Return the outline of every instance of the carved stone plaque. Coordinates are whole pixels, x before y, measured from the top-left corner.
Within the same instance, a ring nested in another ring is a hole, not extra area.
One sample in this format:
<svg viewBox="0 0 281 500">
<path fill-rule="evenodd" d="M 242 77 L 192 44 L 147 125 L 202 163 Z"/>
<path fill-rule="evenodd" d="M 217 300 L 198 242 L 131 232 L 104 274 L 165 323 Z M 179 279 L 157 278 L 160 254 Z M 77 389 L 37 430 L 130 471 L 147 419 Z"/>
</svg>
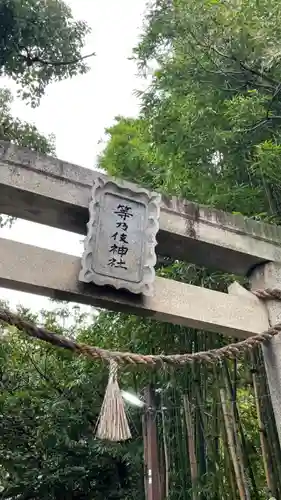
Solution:
<svg viewBox="0 0 281 500">
<path fill-rule="evenodd" d="M 156 237 L 159 227 L 160 204 L 161 196 L 156 193 L 151 193 L 144 189 L 125 183 L 120 184 L 113 180 L 100 177 L 94 183 L 89 210 L 90 216 L 82 263 L 82 267 L 79 278 L 83 282 L 91 282 L 97 285 L 110 285 L 118 289 L 124 289 L 137 294 L 152 295 L 155 276 L 156 253 L 155 255 Z"/>
</svg>

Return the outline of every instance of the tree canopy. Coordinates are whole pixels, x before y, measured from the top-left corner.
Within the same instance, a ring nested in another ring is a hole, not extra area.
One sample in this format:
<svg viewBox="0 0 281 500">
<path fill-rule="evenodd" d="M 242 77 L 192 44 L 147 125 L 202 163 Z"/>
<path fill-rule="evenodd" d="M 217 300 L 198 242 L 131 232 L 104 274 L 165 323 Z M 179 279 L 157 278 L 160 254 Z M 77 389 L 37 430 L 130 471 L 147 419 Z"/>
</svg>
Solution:
<svg viewBox="0 0 281 500">
<path fill-rule="evenodd" d="M 139 96 L 142 107 L 138 118 L 118 117 L 115 124 L 107 129 L 108 141 L 98 163 L 108 172 L 168 194 L 173 194 L 214 207 L 278 224 L 280 216 L 280 75 L 279 22 L 281 6 L 277 0 L 193 0 L 154 0 L 148 5 L 141 40 L 133 52 L 141 72 L 154 71 L 151 86 Z M 57 498 L 106 499 L 144 497 L 140 411 L 129 411 L 134 440 L 124 445 L 111 445 L 96 441 L 93 433 L 105 386 L 107 374 L 100 366 L 34 342 L 28 343 L 9 328 L 0 347 L 2 387 L 0 399 L 1 455 L 1 482 L 4 498 L 21 499 Z M 140 394 L 149 382 L 155 387 L 157 405 L 154 416 L 157 423 L 162 483 L 168 500 L 267 499 L 272 496 L 281 497 L 281 457 L 261 353 L 256 351 L 242 362 L 225 362 L 213 369 L 195 365 L 179 371 L 121 373 L 120 380 L 122 386 Z M 123 314 L 102 312 L 90 327 L 84 325 L 79 313 L 74 318 L 74 329 L 78 340 L 102 347 L 146 353 L 200 351 L 220 346 L 229 341 L 221 336 Z M 234 277 L 181 262 L 170 263 L 158 270 L 158 275 L 222 291 Z M 43 320 L 50 328 L 72 335 L 58 320 L 63 316 L 58 310 L 55 315 L 46 312 Z M 29 129 L 23 124 L 17 126 L 7 119 L 9 137 L 21 143 Z M 42 140 L 39 145 L 31 133 L 30 147 L 53 147 Z M 62 57 L 61 53 L 43 53 L 37 57 Z M 25 65 L 19 81 L 32 70 Z M 63 2 L 49 2 L 45 3 L 50 9 Z M 57 76 L 54 72 L 48 81 L 43 78 L 43 86 Z M 58 42 L 48 39 L 48 47 Z M 235 277 L 245 283 L 246 277 Z"/>
<path fill-rule="evenodd" d="M 23 121 L 13 116 L 11 110 L 11 106 L 13 102 L 13 97 L 11 92 L 8 88 L 0 89 L 0 140 L 10 141 L 16 145 L 29 148 L 29 149 L 37 151 L 43 154 L 55 154 L 55 141 L 54 136 L 46 137 L 38 131 L 35 125 Z"/>
<path fill-rule="evenodd" d="M 146 23 L 141 42 L 135 50 L 135 55 L 141 70 L 156 66 L 151 86 L 142 96 L 142 120 L 131 121 L 131 132 L 126 118 L 108 131 L 112 138 L 100 163 L 132 179 L 136 175 L 139 182 L 144 181 L 149 185 L 192 200 L 230 211 L 238 211 L 250 216 L 267 213 L 278 221 L 279 199 L 280 123 L 280 62 L 278 58 L 279 16 L 280 5 L 278 1 L 242 2 L 233 0 L 229 2 L 201 0 L 194 2 L 157 0 L 151 4 L 146 16 Z M 118 153 L 111 155 L 118 136 Z M 120 133 L 122 124 L 125 133 L 122 141 Z M 130 161 L 124 160 L 128 149 Z"/>
<path fill-rule="evenodd" d="M 134 488 L 141 488 L 142 483 L 140 446 L 138 440 L 127 447 L 117 444 L 106 444 L 95 439 L 95 427 L 103 396 L 103 388 L 106 382 L 107 371 L 88 361 L 37 343 L 32 344 L 29 340 L 17 336 L 12 329 L 7 329 L 0 345 L 0 431 L 1 435 L 0 450 L 0 480 L 1 498 L 39 500 L 43 499 L 116 500 L 132 500 Z M 52 313 L 45 311 L 42 322 L 59 333 L 63 331 L 63 319 L 71 313 L 68 308 L 60 308 Z M 81 338 L 91 336 L 93 341 L 101 342 L 90 327 L 86 328 L 83 316 L 76 307 L 73 312 L 73 325 L 68 334 L 72 331 Z M 30 317 L 25 310 L 20 311 Z"/>
<path fill-rule="evenodd" d="M 279 2 L 230 0 L 225 2 L 219 0 L 175 1 L 155 0 L 148 6 L 142 37 L 134 52 L 140 71 L 146 74 L 153 70 L 152 82 L 147 91 L 139 94 L 142 105 L 140 116 L 135 120 L 117 116 L 116 123 L 107 130 L 108 142 L 100 158 L 100 164 L 107 172 L 147 186 L 169 195 L 175 195 L 213 207 L 278 224 L 280 219 L 280 99 Z M 181 484 L 193 484 L 193 498 L 220 498 L 227 493 L 226 498 L 263 498 L 267 490 L 261 462 L 252 462 L 248 449 L 258 446 L 259 436 L 250 432 L 242 416 L 246 407 L 252 416 L 252 429 L 256 429 L 257 407 L 252 413 L 250 403 L 252 391 L 257 382 L 253 379 L 250 383 L 246 372 L 254 365 L 258 367 L 258 384 L 260 397 L 264 398 L 269 389 L 260 385 L 263 369 L 260 357 L 257 365 L 255 360 L 245 360 L 244 373 L 240 365 L 228 366 L 220 373 L 223 379 L 214 380 L 211 373 L 202 368 L 189 373 L 187 386 L 182 378 L 181 394 L 175 397 L 178 405 L 186 393 L 193 406 L 194 443 L 197 466 L 192 471 L 192 454 L 190 458 L 191 478 L 176 466 L 184 460 L 178 444 L 169 448 L 169 467 L 176 472 L 170 476 L 170 496 L 175 499 Z M 152 333 L 148 322 L 144 321 L 134 337 L 139 346 L 139 337 L 147 340 L 141 348 L 151 352 L 179 350 L 202 350 L 220 345 L 226 340 L 204 332 L 180 331 L 173 326 L 152 326 Z M 226 291 L 226 285 L 234 277 L 215 273 L 185 263 L 175 263 L 158 272 L 174 279 Z M 211 451 L 217 424 L 222 432 L 220 439 L 224 440 L 224 427 L 233 426 L 235 421 L 240 422 L 238 431 L 231 430 L 241 442 L 243 452 L 236 450 L 244 465 L 245 476 L 235 480 L 239 493 L 233 488 L 231 467 L 227 460 L 227 439 L 223 447 L 222 454 Z M 271 449 L 270 463 L 265 464 L 268 489 L 278 498 L 280 486 L 278 479 L 279 451 Z M 213 420 L 225 394 L 236 400 L 232 425 L 225 417 Z M 182 438 L 180 422 L 176 430 L 168 432 L 168 443 L 176 434 L 180 443 Z M 268 427 L 272 425 L 272 417 L 266 416 L 262 409 L 262 419 Z M 119 325 L 120 332 L 133 321 L 129 318 Z M 210 430 L 205 411 L 209 414 L 215 427 Z M 270 449 L 270 433 L 276 431 L 268 429 L 268 445 Z M 167 416 L 166 429 L 171 425 L 171 419 Z M 220 470 L 228 485 L 218 476 Z M 210 400 L 216 406 L 209 411 Z M 178 498 L 190 498 L 182 492 Z"/>
<path fill-rule="evenodd" d="M 23 121 L 13 116 L 11 109 L 11 105 L 13 102 L 13 97 L 11 91 L 6 88 L 0 88 L 0 140 L 9 141 L 19 146 L 28 148 L 44 154 L 55 154 L 55 145 L 54 136 L 46 137 L 38 131 L 35 125 Z M 0 214 L 0 227 L 7 224 L 11 224 L 14 220 L 14 218 L 3 215 Z"/>
<path fill-rule="evenodd" d="M 81 52 L 85 42 L 85 37 L 89 32 L 89 28 L 85 22 L 74 20 L 71 10 L 63 0 L 1 0 L 0 5 L 0 74 L 13 78 L 21 86 L 20 93 L 21 97 L 28 100 L 34 105 L 38 104 L 48 84 L 86 72 L 87 66 Z"/>
</svg>

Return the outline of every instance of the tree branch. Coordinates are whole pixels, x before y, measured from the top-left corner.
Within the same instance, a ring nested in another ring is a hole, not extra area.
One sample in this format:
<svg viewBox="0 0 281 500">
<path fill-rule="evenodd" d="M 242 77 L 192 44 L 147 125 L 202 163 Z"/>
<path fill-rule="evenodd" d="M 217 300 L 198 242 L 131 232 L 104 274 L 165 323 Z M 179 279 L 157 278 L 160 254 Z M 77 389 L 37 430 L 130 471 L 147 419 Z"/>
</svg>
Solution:
<svg viewBox="0 0 281 500">
<path fill-rule="evenodd" d="M 54 380 L 46 374 L 44 374 L 35 362 L 32 357 L 28 352 L 25 352 L 25 353 L 32 364 L 34 368 L 37 372 L 42 378 L 44 380 L 61 396 L 65 397 L 69 402 L 74 402 L 77 400 L 68 392 L 67 394 L 64 390 L 57 386 Z M 95 420 L 92 417 L 88 412 L 85 412 L 85 416 L 92 429 L 95 424 Z M 102 398 L 103 394 L 100 394 L 101 399 Z"/>
<path fill-rule="evenodd" d="M 253 126 L 242 129 L 239 130 L 240 133 L 251 132 L 255 131 L 258 128 L 266 124 L 269 120 L 266 118 L 264 118 L 260 120 L 254 125 Z"/>
<path fill-rule="evenodd" d="M 61 388 L 56 385 L 54 380 L 46 374 L 45 375 L 34 361 L 32 357 L 29 353 L 26 353 L 28 357 L 28 358 L 36 371 L 41 377 L 43 379 L 55 389 L 58 393 L 59 394 L 63 396 L 66 396 L 64 392 Z"/>
<path fill-rule="evenodd" d="M 240 133 L 251 132 L 255 131 L 258 128 L 274 120 L 281 120 L 281 115 L 274 115 L 272 116 L 266 117 L 260 120 L 255 124 L 253 126 L 242 129 L 239 130 Z"/>
<path fill-rule="evenodd" d="M 280 93 L 281 89 L 281 82 L 277 87 L 273 95 L 271 100 L 268 105 L 266 117 L 267 117 L 267 119 L 271 118 L 269 114 L 274 101 Z"/>
<path fill-rule="evenodd" d="M 243 70 L 248 72 L 272 84 L 275 88 L 280 85 L 280 82 L 272 78 L 265 73 L 249 66 L 247 63 L 240 60 L 233 55 L 226 54 L 222 52 L 216 47 L 209 42 L 203 42 L 199 40 L 193 30 L 189 26 L 189 31 L 191 35 L 197 44 L 203 48 L 209 50 L 211 50 L 217 54 L 221 57 L 230 61 L 238 63 Z M 213 64 L 220 70 L 225 73 L 216 62 L 210 59 Z M 235 72 L 230 72 L 233 74 L 231 75 L 234 79 Z"/>
<path fill-rule="evenodd" d="M 31 56 L 27 50 L 27 55 L 21 54 L 20 53 L 20 57 L 26 61 L 28 67 L 32 66 L 33 64 L 37 63 L 48 66 L 48 65 L 59 66 L 63 66 L 74 65 L 84 60 L 94 56 L 96 55 L 95 52 L 82 56 L 78 58 L 66 61 L 55 61 L 42 59 L 41 57 L 37 56 Z"/>
<path fill-rule="evenodd" d="M 222 57 L 235 62 L 239 64 L 241 68 L 245 70 L 258 77 L 267 81 L 275 86 L 280 84 L 281 83 L 272 78 L 265 73 L 256 69 L 252 68 L 246 63 L 240 60 L 236 57 L 232 55 L 225 54 L 219 50 L 214 46 L 210 45 L 209 48 Z"/>
<path fill-rule="evenodd" d="M 260 71 L 250 67 L 245 63 L 244 62 L 239 60 L 233 56 L 233 60 L 239 63 L 241 68 L 244 69 L 249 72 L 260 78 L 265 80 L 274 85 L 280 85 L 280 82 L 277 81 L 273 79 L 266 74 Z"/>
</svg>

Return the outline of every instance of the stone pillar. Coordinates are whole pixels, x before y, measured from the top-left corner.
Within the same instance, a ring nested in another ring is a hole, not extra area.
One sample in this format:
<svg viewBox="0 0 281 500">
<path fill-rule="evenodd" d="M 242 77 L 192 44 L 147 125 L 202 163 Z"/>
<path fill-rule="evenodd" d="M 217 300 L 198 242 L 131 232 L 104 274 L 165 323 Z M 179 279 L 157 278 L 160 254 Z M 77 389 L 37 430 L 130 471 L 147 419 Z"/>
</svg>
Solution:
<svg viewBox="0 0 281 500">
<path fill-rule="evenodd" d="M 281 446 L 281 333 L 272 339 L 268 344 L 262 346 L 263 353 L 268 382 L 278 433 L 280 446 Z M 261 265 L 254 270 L 250 277 L 251 285 L 253 290 L 257 289 L 274 288 L 281 289 L 281 264 L 271 262 L 267 264 Z M 270 327 L 276 324 L 281 322 L 281 301 L 277 300 L 269 300 L 265 302 L 265 306 L 267 309 Z"/>
</svg>

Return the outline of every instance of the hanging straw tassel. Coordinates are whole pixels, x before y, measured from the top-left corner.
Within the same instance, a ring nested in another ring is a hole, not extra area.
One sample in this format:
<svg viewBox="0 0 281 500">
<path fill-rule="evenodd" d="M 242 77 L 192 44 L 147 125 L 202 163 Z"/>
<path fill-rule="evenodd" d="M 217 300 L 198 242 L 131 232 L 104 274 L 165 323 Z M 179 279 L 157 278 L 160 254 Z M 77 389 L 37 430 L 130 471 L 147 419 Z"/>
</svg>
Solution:
<svg viewBox="0 0 281 500">
<path fill-rule="evenodd" d="M 96 436 L 101 439 L 112 441 L 124 441 L 132 438 L 125 411 L 123 398 L 121 394 L 117 379 L 118 365 L 116 361 L 111 359 L 109 367 L 109 378 L 99 418 Z"/>
</svg>

